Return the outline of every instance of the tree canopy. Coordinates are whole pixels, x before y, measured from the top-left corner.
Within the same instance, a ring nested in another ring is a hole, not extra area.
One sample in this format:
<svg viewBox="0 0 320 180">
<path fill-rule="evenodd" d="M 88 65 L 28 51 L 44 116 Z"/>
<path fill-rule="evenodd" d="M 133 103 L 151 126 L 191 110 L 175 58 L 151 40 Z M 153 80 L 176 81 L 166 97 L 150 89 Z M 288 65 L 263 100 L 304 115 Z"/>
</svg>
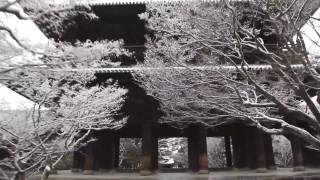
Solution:
<svg viewBox="0 0 320 180">
<path fill-rule="evenodd" d="M 309 82 L 319 82 L 319 75 L 315 65 L 316 60 L 308 55 L 301 30 L 301 26 L 314 11 L 315 4 L 305 1 L 265 1 L 234 2 L 230 1 L 208 2 L 198 2 L 194 1 L 177 4 L 148 4 L 147 12 L 141 15 L 147 22 L 153 34 L 149 37 L 143 67 L 157 67 L 157 71 L 147 71 L 136 74 L 136 78 L 149 93 L 161 102 L 161 109 L 167 114 L 162 117 L 163 122 L 168 122 L 179 127 L 184 127 L 191 123 L 201 123 L 211 127 L 231 123 L 244 123 L 251 126 L 255 126 L 267 133 L 274 134 L 291 134 L 299 137 L 319 148 L 320 142 L 318 138 L 319 130 L 320 114 L 315 101 L 311 101 L 311 91 L 316 91 L 318 87 Z M 272 71 L 250 71 L 250 64 L 266 64 L 272 67 Z M 197 66 L 217 66 L 221 69 L 205 69 L 193 68 Z M 292 64 L 300 64 L 304 65 L 304 71 L 293 69 Z M 305 102 L 310 114 L 300 107 L 300 102 Z M 234 66 L 236 70 L 230 70 L 223 68 L 224 64 Z M 297 126 L 297 121 L 306 124 L 307 129 Z M 184 69 L 175 68 L 160 70 L 164 67 L 184 67 Z"/>
<path fill-rule="evenodd" d="M 116 129 L 122 127 L 126 122 L 127 117 L 120 112 L 123 104 L 126 98 L 127 90 L 119 86 L 116 80 L 112 79 L 97 83 L 95 82 L 96 76 L 94 72 L 71 72 L 63 71 L 67 68 L 89 68 L 115 67 L 120 65 L 119 58 L 132 56 L 125 48 L 124 50 L 122 41 L 111 41 L 103 40 L 99 41 L 71 42 L 50 41 L 51 46 L 44 52 L 40 53 L 26 46 L 17 39 L 14 38 L 16 34 L 11 35 L 23 49 L 37 55 L 41 63 L 37 64 L 28 64 L 21 66 L 17 66 L 5 71 L 1 71 L 1 75 L 5 74 L 11 79 L 2 79 L 1 82 L 17 92 L 18 92 L 38 103 L 30 113 L 30 115 L 23 120 L 29 121 L 28 126 L 22 131 L 13 125 L 9 124 L 5 121 L 0 121 L 0 151 L 5 154 L 1 154 L 0 173 L 1 178 L 11 179 L 11 175 L 16 179 L 24 179 L 35 173 L 44 171 L 44 178 L 47 178 L 48 174 L 65 155 L 85 145 L 93 140 L 89 137 L 93 130 Z M 50 24 L 52 20 L 52 15 L 57 15 L 60 9 L 46 8 L 40 12 L 36 9 L 35 4 L 31 4 L 36 18 L 39 13 L 49 13 L 48 17 L 41 20 L 45 25 Z M 60 27 L 66 16 L 54 16 L 57 20 L 57 24 L 52 23 L 54 27 Z M 11 3 L 0 7 L 0 13 L 10 13 L 5 6 L 11 7 Z M 61 33 L 59 28 L 53 30 L 57 36 Z M 31 17 L 19 17 L 18 18 L 28 19 Z M 6 32 L 11 32 L 11 29 L 5 29 Z M 82 12 L 81 9 L 76 12 Z M 42 107 L 45 107 L 45 113 Z M 6 23 L 2 26 L 6 27 Z"/>
</svg>

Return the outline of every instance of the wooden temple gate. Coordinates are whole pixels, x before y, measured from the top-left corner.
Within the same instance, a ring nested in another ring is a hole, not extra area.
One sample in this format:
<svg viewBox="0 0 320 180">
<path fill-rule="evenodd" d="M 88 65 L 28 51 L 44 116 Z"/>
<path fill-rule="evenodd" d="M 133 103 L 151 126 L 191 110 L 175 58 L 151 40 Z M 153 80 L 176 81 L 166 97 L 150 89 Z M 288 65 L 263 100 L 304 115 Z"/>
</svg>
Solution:
<svg viewBox="0 0 320 180">
<path fill-rule="evenodd" d="M 234 124 L 227 126 L 220 127 L 212 129 L 207 129 L 203 126 L 198 124 L 191 125 L 183 130 L 178 129 L 165 125 L 158 124 L 154 125 L 127 126 L 119 130 L 113 130 L 96 132 L 93 136 L 99 140 L 89 144 L 84 148 L 79 151 L 74 152 L 73 171 L 83 171 L 83 174 L 91 174 L 95 171 L 109 172 L 119 168 L 119 146 L 120 138 L 142 138 L 141 166 L 140 171 L 141 175 L 149 175 L 158 169 L 158 138 L 179 137 L 184 137 L 188 138 L 188 164 L 191 171 L 203 174 L 208 173 L 207 137 L 224 137 L 225 143 L 226 163 L 229 168 L 245 170 L 256 169 L 257 173 L 276 169 L 271 137 L 254 127 L 246 126 L 239 124 Z M 297 139 L 292 139 L 293 165 L 293 170 L 304 170 L 304 163 L 301 142 Z"/>
<path fill-rule="evenodd" d="M 102 82 L 111 77 L 117 79 L 121 85 L 129 90 L 128 99 L 125 109 L 126 114 L 130 115 L 129 122 L 126 126 L 118 130 L 111 130 L 97 131 L 91 135 L 98 140 L 75 152 L 74 153 L 73 169 L 76 171 L 83 170 L 83 174 L 89 174 L 96 170 L 107 171 L 111 171 L 118 168 L 120 138 L 142 138 L 142 142 L 141 167 L 140 171 L 142 175 L 147 175 L 158 169 L 158 138 L 177 137 L 184 137 L 188 138 L 188 155 L 189 169 L 195 172 L 204 173 L 208 173 L 207 137 L 224 137 L 225 141 L 225 149 L 227 166 L 237 169 L 255 169 L 259 172 L 264 172 L 268 169 L 276 169 L 271 137 L 262 132 L 254 127 L 244 125 L 237 123 L 211 128 L 207 128 L 197 124 L 193 124 L 182 130 L 174 128 L 168 125 L 158 123 L 159 115 L 154 101 L 147 97 L 143 90 L 133 83 L 130 73 L 122 71 L 117 73 L 102 72 L 97 74 L 97 79 Z M 142 46 L 140 51 L 144 52 L 144 47 L 146 30 L 143 22 L 136 15 L 145 12 L 146 8 L 143 0 L 131 0 L 137 3 L 134 3 L 112 4 L 113 1 L 102 3 L 95 4 L 94 1 L 88 1 L 93 11 L 103 20 L 95 25 L 90 23 L 91 29 L 84 26 L 81 30 L 81 24 L 79 25 L 80 29 L 64 37 L 64 41 L 73 40 L 78 38 L 83 39 L 123 39 L 126 46 L 131 50 L 136 51 L 135 47 Z M 293 161 L 294 170 L 303 170 L 304 164 L 316 166 L 320 165 L 320 154 L 306 148 L 302 144 L 299 139 L 288 137 L 292 143 Z M 143 62 L 143 53 L 137 53 L 137 60 Z M 128 66 L 133 65 L 123 63 L 122 65 Z"/>
</svg>

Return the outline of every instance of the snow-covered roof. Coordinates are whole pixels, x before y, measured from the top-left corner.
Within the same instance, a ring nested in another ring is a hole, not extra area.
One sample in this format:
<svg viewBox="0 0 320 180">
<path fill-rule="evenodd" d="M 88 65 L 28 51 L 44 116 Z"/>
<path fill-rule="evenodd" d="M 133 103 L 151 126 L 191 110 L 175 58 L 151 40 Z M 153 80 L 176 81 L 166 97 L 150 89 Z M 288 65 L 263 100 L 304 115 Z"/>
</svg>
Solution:
<svg viewBox="0 0 320 180">
<path fill-rule="evenodd" d="M 171 3 L 178 2 L 176 3 L 182 2 L 193 1 L 191 0 L 55 0 L 51 1 L 51 3 L 59 5 L 89 5 L 93 6 L 104 5 L 129 5 L 138 4 L 157 3 Z M 198 1 L 209 2 L 221 2 L 221 0 L 200 0 Z M 229 0 L 232 1 L 236 2 L 243 1 L 251 1 L 249 0 Z"/>
<path fill-rule="evenodd" d="M 190 69 L 195 70 L 214 71 L 223 70 L 230 71 L 234 71 L 238 70 L 235 68 L 240 68 L 241 70 L 241 66 L 236 67 L 234 66 L 221 66 L 223 65 L 218 66 L 212 65 L 214 66 L 200 66 L 180 67 L 161 67 L 157 68 L 137 67 L 127 67 L 107 68 L 91 68 L 75 69 L 69 68 L 71 69 L 51 69 L 52 71 L 71 72 L 89 72 L 106 73 L 110 74 L 119 73 L 133 73 L 147 71 L 168 70 L 186 70 Z M 271 65 L 250 65 L 246 67 L 244 67 L 244 68 L 250 71 L 272 71 L 273 69 Z M 304 65 L 298 64 L 296 65 L 292 65 L 291 67 L 295 70 L 304 70 Z M 320 66 L 315 64 L 316 68 Z"/>
</svg>

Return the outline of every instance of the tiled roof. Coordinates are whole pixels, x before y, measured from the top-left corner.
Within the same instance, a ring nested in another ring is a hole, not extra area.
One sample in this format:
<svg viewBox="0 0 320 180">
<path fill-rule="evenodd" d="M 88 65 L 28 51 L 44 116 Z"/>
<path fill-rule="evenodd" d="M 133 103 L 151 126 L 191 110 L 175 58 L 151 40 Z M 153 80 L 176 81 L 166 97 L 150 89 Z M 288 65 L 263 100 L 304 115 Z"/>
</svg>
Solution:
<svg viewBox="0 0 320 180">
<path fill-rule="evenodd" d="M 191 0 L 53 0 L 51 3 L 59 5 L 89 5 L 93 6 L 104 5 L 124 5 L 137 4 L 156 3 L 163 3 L 182 2 L 193 1 Z M 197 1 L 210 2 L 219 2 L 222 0 L 199 0 Z M 232 1 L 237 1 L 235 2 L 242 1 L 251 1 L 249 0 L 229 0 Z"/>
<path fill-rule="evenodd" d="M 231 71 L 236 71 L 237 69 L 242 67 L 238 66 L 239 67 L 232 66 L 199 66 L 195 67 L 168 67 L 156 68 L 136 67 L 128 67 L 108 68 L 93 68 L 73 69 L 64 69 L 66 68 L 60 69 L 55 69 L 52 71 L 73 72 L 89 72 L 106 73 L 110 74 L 123 73 L 132 73 L 148 71 L 167 70 L 193 70 L 214 71 L 222 70 Z M 247 67 L 244 68 L 250 71 L 272 71 L 272 67 L 269 65 L 251 65 Z M 302 65 L 298 64 L 296 65 L 292 65 L 291 67 L 295 70 L 303 70 L 305 67 Z M 317 67 L 319 67 L 318 64 Z"/>
</svg>

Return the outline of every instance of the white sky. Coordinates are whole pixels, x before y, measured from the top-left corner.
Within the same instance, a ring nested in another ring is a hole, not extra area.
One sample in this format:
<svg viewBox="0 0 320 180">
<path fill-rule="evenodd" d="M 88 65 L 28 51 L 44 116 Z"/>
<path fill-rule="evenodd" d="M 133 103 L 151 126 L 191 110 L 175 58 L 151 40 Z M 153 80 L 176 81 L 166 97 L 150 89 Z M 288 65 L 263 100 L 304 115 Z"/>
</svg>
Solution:
<svg viewBox="0 0 320 180">
<path fill-rule="evenodd" d="M 313 26 L 320 32 L 320 21 L 314 21 L 316 20 L 312 21 L 311 22 L 313 23 L 308 22 L 302 29 L 302 30 L 307 48 L 310 54 L 311 55 L 315 55 L 320 56 L 320 49 L 319 47 L 320 43 L 320 39 L 316 32 L 313 30 Z M 314 15 L 313 17 L 315 17 L 320 18 L 320 9 L 318 9 Z"/>
<path fill-rule="evenodd" d="M 49 45 L 49 41 L 47 37 L 40 31 L 33 21 L 29 20 L 19 20 L 16 16 L 6 13 L 0 12 L 0 23 L 8 27 L 13 30 L 15 34 L 22 43 L 29 48 L 35 51 L 40 52 L 44 52 Z M 22 49 L 5 31 L 0 31 L 0 48 L 1 46 L 0 55 L 0 59 L 4 59 L 4 57 L 11 57 L 13 53 L 17 53 L 18 51 L 18 56 L 14 56 L 14 57 L 7 60 L 0 60 L 0 66 L 2 67 L 20 65 L 30 63 L 41 63 L 38 57 L 27 51 Z M 33 107 L 34 103 L 30 100 L 20 95 L 6 87 L 0 84 L 0 110 L 20 110 L 29 109 Z"/>
<path fill-rule="evenodd" d="M 18 36 L 18 38 L 30 48 L 36 51 L 42 51 L 49 46 L 49 41 L 47 38 L 38 28 L 31 20 L 20 20 L 14 16 L 6 13 L 0 13 L 0 23 L 4 24 L 13 30 Z M 9 89 L 0 84 L 0 110 L 11 109 L 21 109 L 33 107 L 33 102 Z M 316 43 L 320 44 L 320 40 L 310 24 L 308 24 L 302 28 L 305 36 L 306 45 L 310 54 L 315 55 L 320 55 L 320 50 Z M 5 62 L 1 61 L 0 66 L 18 64 L 29 63 L 27 62 L 39 63 L 38 58 L 31 54 L 23 50 L 21 54 L 13 59 L 10 59 L 10 62 Z M 0 45 L 6 43 L 10 43 L 10 46 L 14 47 L 21 51 L 13 39 L 10 39 L 10 37 L 2 31 L 0 31 Z M 320 22 L 314 22 L 314 26 L 320 30 Z M 8 52 L 7 56 L 10 56 L 9 51 L 4 52 L 6 53 L 1 52 L 0 57 L 7 54 Z M 320 9 L 315 13 L 314 17 L 320 17 Z"/>
</svg>

